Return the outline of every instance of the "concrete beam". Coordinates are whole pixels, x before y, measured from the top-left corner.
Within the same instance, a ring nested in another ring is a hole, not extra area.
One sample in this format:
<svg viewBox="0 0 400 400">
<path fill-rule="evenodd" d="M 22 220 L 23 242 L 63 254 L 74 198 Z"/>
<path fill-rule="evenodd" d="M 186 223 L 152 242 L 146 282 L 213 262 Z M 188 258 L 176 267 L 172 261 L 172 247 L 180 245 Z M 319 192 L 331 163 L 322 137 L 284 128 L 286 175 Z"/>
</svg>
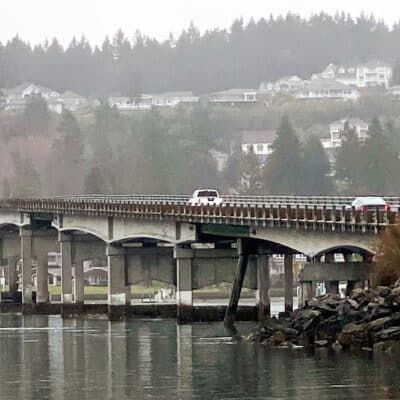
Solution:
<svg viewBox="0 0 400 400">
<path fill-rule="evenodd" d="M 365 280 L 371 269 L 371 264 L 363 262 L 345 263 L 336 263 L 314 263 L 306 264 L 300 274 L 300 281 L 359 281 Z"/>
</svg>

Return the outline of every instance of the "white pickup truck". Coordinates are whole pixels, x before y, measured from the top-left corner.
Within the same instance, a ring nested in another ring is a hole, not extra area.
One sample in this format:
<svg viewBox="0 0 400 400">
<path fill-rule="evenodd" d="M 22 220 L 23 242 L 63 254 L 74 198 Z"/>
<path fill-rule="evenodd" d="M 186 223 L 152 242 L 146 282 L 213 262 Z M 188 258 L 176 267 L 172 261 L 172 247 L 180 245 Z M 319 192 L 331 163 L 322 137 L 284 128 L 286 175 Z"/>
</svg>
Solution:
<svg viewBox="0 0 400 400">
<path fill-rule="evenodd" d="M 211 205 L 218 206 L 222 205 L 223 201 L 219 194 L 217 190 L 211 189 L 200 189 L 194 191 L 191 197 L 188 201 L 188 205 L 194 206 L 199 205 L 197 206 L 204 205 Z"/>
</svg>

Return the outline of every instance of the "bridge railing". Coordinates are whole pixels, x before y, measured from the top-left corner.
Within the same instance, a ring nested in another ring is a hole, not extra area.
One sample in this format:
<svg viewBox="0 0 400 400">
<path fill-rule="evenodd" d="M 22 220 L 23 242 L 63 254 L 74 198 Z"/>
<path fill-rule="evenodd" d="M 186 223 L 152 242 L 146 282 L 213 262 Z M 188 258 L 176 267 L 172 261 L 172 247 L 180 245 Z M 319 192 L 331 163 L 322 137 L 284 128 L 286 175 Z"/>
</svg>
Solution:
<svg viewBox="0 0 400 400">
<path fill-rule="evenodd" d="M 355 197 L 345 196 L 254 196 L 232 195 L 221 195 L 225 204 L 251 205 L 258 204 L 264 204 L 299 205 L 337 206 L 350 205 Z M 115 201 L 127 203 L 133 202 L 137 202 L 157 204 L 171 204 L 186 205 L 191 195 L 142 195 L 138 194 L 126 195 L 84 195 L 62 196 L 53 198 L 57 200 L 79 201 L 83 200 L 106 201 Z M 397 208 L 400 207 L 400 197 L 384 197 L 385 200 L 392 206 Z"/>
<path fill-rule="evenodd" d="M 345 205 L 317 205 L 264 203 L 260 204 L 236 204 L 226 203 L 222 206 L 192 206 L 171 202 L 137 201 L 116 200 L 109 197 L 102 199 L 90 197 L 83 197 L 74 199 L 66 198 L 34 199 L 13 199 L 0 201 L 0 210 L 11 210 L 30 213 L 44 213 L 72 215 L 76 214 L 92 216 L 111 216 L 121 218 L 128 218 L 158 220 L 172 220 L 180 222 L 221 224 L 244 225 L 251 227 L 290 228 L 329 231 L 376 233 L 395 223 L 397 218 L 397 211 L 376 209 L 361 211 L 350 209 Z"/>
</svg>

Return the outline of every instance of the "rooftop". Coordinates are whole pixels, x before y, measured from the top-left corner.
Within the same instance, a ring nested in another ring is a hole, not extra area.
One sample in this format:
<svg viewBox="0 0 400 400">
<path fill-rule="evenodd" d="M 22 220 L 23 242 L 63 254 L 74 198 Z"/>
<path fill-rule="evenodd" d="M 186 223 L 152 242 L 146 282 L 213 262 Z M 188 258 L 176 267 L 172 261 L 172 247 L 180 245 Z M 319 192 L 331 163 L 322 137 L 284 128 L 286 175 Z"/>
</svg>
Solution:
<svg viewBox="0 0 400 400">
<path fill-rule="evenodd" d="M 268 144 L 272 143 L 276 135 L 276 130 L 247 130 L 241 132 L 241 137 L 243 145 L 244 144 Z"/>
</svg>

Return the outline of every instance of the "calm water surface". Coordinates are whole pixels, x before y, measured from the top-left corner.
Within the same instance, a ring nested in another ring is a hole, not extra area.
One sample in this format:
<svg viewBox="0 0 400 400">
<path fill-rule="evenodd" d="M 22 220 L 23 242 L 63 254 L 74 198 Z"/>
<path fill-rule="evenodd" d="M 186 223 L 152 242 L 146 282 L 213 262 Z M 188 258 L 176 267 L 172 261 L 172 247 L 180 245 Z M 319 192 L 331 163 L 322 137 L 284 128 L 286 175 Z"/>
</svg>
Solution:
<svg viewBox="0 0 400 400">
<path fill-rule="evenodd" d="M 268 349 L 261 345 L 230 343 L 221 324 L 177 326 L 174 321 L 134 321 L 119 323 L 110 323 L 104 320 L 62 320 L 57 316 L 29 317 L 2 314 L 0 318 L 0 399 L 89 399 L 308 399 L 400 399 L 400 360 L 389 356 L 372 357 L 367 355 L 336 354 L 323 351 L 307 354 L 304 350 Z M 251 325 L 238 324 L 242 332 L 250 331 Z"/>
</svg>

